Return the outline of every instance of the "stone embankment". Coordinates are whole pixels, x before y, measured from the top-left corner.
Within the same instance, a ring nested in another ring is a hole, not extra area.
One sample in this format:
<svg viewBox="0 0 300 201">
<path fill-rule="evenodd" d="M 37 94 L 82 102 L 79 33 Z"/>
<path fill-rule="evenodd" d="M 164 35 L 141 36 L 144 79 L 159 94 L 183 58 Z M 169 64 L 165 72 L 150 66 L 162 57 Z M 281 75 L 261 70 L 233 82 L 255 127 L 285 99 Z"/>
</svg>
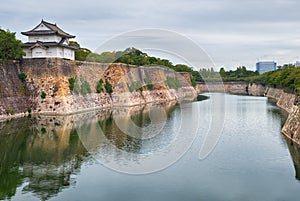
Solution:
<svg viewBox="0 0 300 201">
<path fill-rule="evenodd" d="M 86 111 L 100 108 L 122 106 L 131 106 L 149 103 L 158 103 L 176 100 L 188 99 L 193 100 L 197 95 L 195 89 L 191 86 L 190 75 L 187 73 L 177 73 L 169 69 L 158 67 L 140 67 L 119 63 L 107 64 L 73 61 L 54 58 L 52 59 L 24 59 L 20 62 L 4 62 L 0 64 L 0 119 L 25 114 L 29 109 L 33 113 L 52 115 L 63 115 Z M 77 77 L 79 87 L 87 82 L 92 92 L 85 95 L 77 94 L 70 90 L 69 79 Z M 171 82 L 178 81 L 180 84 L 179 88 L 175 87 L 170 87 L 166 82 L 167 78 L 172 78 Z M 103 90 L 100 94 L 96 92 L 96 86 L 101 78 L 103 80 Z M 104 88 L 104 86 L 107 82 L 112 86 L 113 92 L 108 94 Z M 135 82 L 143 85 L 143 90 L 131 89 Z M 18 76 L 22 73 L 28 77 L 22 81 Z M 145 78 L 151 81 L 152 87 L 148 87 Z M 45 97 L 40 96 L 44 93 Z"/>
</svg>

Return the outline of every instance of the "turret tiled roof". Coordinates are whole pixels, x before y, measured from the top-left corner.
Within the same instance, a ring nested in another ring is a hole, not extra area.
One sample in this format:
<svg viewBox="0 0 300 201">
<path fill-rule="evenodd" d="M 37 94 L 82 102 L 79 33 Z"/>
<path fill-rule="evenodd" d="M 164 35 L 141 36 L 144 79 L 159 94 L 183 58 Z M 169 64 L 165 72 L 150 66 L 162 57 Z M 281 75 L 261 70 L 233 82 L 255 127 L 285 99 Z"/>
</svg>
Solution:
<svg viewBox="0 0 300 201">
<path fill-rule="evenodd" d="M 27 36 L 34 35 L 46 35 L 55 34 L 59 35 L 63 37 L 70 38 L 74 38 L 76 37 L 67 33 L 61 29 L 55 24 L 50 23 L 43 20 L 42 20 L 40 24 L 38 25 L 33 29 L 29 31 L 25 32 L 21 32 L 22 34 Z M 45 25 L 49 30 L 34 30 L 41 25 L 41 24 Z"/>
<path fill-rule="evenodd" d="M 28 42 L 23 44 L 23 48 L 24 47 L 31 49 L 37 46 L 39 46 L 43 48 L 55 47 L 56 46 L 63 47 L 75 50 L 79 48 L 76 47 L 63 44 L 63 42 L 47 42 L 37 41 L 35 42 Z"/>
</svg>

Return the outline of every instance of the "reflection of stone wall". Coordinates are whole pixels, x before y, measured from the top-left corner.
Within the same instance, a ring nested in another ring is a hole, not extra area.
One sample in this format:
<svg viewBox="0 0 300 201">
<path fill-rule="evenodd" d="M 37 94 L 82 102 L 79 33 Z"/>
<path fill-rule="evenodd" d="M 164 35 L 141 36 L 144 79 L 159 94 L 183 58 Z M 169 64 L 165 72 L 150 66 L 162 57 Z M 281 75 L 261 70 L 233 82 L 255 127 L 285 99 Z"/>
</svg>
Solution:
<svg viewBox="0 0 300 201">
<path fill-rule="evenodd" d="M 299 145 L 294 143 L 294 142 L 289 139 L 286 139 L 289 150 L 292 158 L 295 170 L 295 178 L 298 180 L 300 180 L 300 149 Z"/>
<path fill-rule="evenodd" d="M 300 144 L 300 109 L 298 105 L 297 107 L 298 101 L 298 96 L 294 94 L 285 92 L 283 89 L 279 89 L 275 88 L 267 87 L 257 84 L 249 84 L 249 85 L 245 82 L 227 82 L 223 83 L 198 83 L 196 89 L 197 93 L 210 92 L 222 92 L 234 94 L 241 94 L 259 96 L 265 96 L 276 100 L 276 105 L 287 111 L 289 115 L 282 129 L 282 133 L 283 133 L 288 137 L 295 141 L 296 143 Z"/>
<path fill-rule="evenodd" d="M 15 193 L 17 187 L 21 186 L 26 177 L 27 184 L 22 190 L 31 192 L 41 200 L 46 200 L 55 195 L 63 189 L 73 184 L 71 177 L 72 174 L 76 174 L 81 164 L 83 159 L 88 153 L 78 137 L 76 130 L 73 129 L 73 118 L 69 116 L 35 116 L 31 118 L 20 118 L 5 122 L 0 122 L 0 134 L 1 138 L 0 143 L 0 199 L 4 199 L 12 197 Z"/>
</svg>

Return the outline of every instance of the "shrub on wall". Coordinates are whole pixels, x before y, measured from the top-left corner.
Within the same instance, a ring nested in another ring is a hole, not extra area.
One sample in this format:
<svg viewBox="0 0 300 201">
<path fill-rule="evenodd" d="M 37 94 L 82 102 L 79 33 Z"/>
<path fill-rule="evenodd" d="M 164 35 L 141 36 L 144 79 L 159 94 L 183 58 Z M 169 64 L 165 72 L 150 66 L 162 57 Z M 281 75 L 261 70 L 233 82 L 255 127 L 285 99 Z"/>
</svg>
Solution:
<svg viewBox="0 0 300 201">
<path fill-rule="evenodd" d="M 41 98 L 44 99 L 46 98 L 46 93 L 43 91 L 41 94 Z"/>
<path fill-rule="evenodd" d="M 193 77 L 191 77 L 191 82 L 193 87 L 196 87 L 196 79 Z"/>
<path fill-rule="evenodd" d="M 28 76 L 24 73 L 20 73 L 19 76 L 20 80 L 23 82 L 25 82 L 27 77 Z"/>
<path fill-rule="evenodd" d="M 142 92 L 143 90 L 143 86 L 141 82 L 142 81 L 136 81 L 134 82 L 130 85 L 129 86 L 130 93 L 131 92 L 139 90 Z"/>
<path fill-rule="evenodd" d="M 177 89 L 181 86 L 179 80 L 176 78 L 172 78 L 174 77 L 167 76 L 167 81 L 166 79 L 165 84 L 170 88 Z"/>
<path fill-rule="evenodd" d="M 144 81 L 146 84 L 148 90 L 151 90 L 153 87 L 152 80 L 148 78 L 145 78 Z"/>
<path fill-rule="evenodd" d="M 92 93 L 92 91 L 90 85 L 87 81 L 83 81 L 82 85 L 81 86 L 81 94 L 84 95 L 91 93 Z"/>
<path fill-rule="evenodd" d="M 77 78 L 72 78 L 74 77 L 68 79 L 69 83 L 69 88 L 72 92 L 74 90 L 75 84 L 77 80 L 75 79 Z"/>
<path fill-rule="evenodd" d="M 81 93 L 79 94 L 85 95 L 91 93 L 92 93 L 92 91 L 89 83 L 81 76 L 80 78 L 81 84 L 82 82 L 81 86 L 79 85 L 78 80 L 77 78 L 70 78 L 68 79 L 69 83 L 69 89 L 76 94 L 77 94 Z"/>
<path fill-rule="evenodd" d="M 113 91 L 112 86 L 107 80 L 105 84 L 105 89 L 107 93 L 111 94 Z"/>
<path fill-rule="evenodd" d="M 96 91 L 97 93 L 101 93 L 103 90 L 103 81 L 104 80 L 100 79 L 97 84 L 96 87 Z"/>
</svg>

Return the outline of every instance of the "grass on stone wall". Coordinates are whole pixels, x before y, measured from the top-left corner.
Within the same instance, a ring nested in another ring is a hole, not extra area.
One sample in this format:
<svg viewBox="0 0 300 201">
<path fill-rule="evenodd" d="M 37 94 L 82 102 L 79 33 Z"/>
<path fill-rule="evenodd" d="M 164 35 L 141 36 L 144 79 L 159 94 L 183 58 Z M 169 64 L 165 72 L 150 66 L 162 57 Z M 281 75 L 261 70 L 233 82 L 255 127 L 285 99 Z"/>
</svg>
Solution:
<svg viewBox="0 0 300 201">
<path fill-rule="evenodd" d="M 167 76 L 167 80 L 165 80 L 165 83 L 169 88 L 174 89 L 178 89 L 181 85 L 178 79 L 176 78 L 172 78 L 174 77 Z"/>
</svg>

